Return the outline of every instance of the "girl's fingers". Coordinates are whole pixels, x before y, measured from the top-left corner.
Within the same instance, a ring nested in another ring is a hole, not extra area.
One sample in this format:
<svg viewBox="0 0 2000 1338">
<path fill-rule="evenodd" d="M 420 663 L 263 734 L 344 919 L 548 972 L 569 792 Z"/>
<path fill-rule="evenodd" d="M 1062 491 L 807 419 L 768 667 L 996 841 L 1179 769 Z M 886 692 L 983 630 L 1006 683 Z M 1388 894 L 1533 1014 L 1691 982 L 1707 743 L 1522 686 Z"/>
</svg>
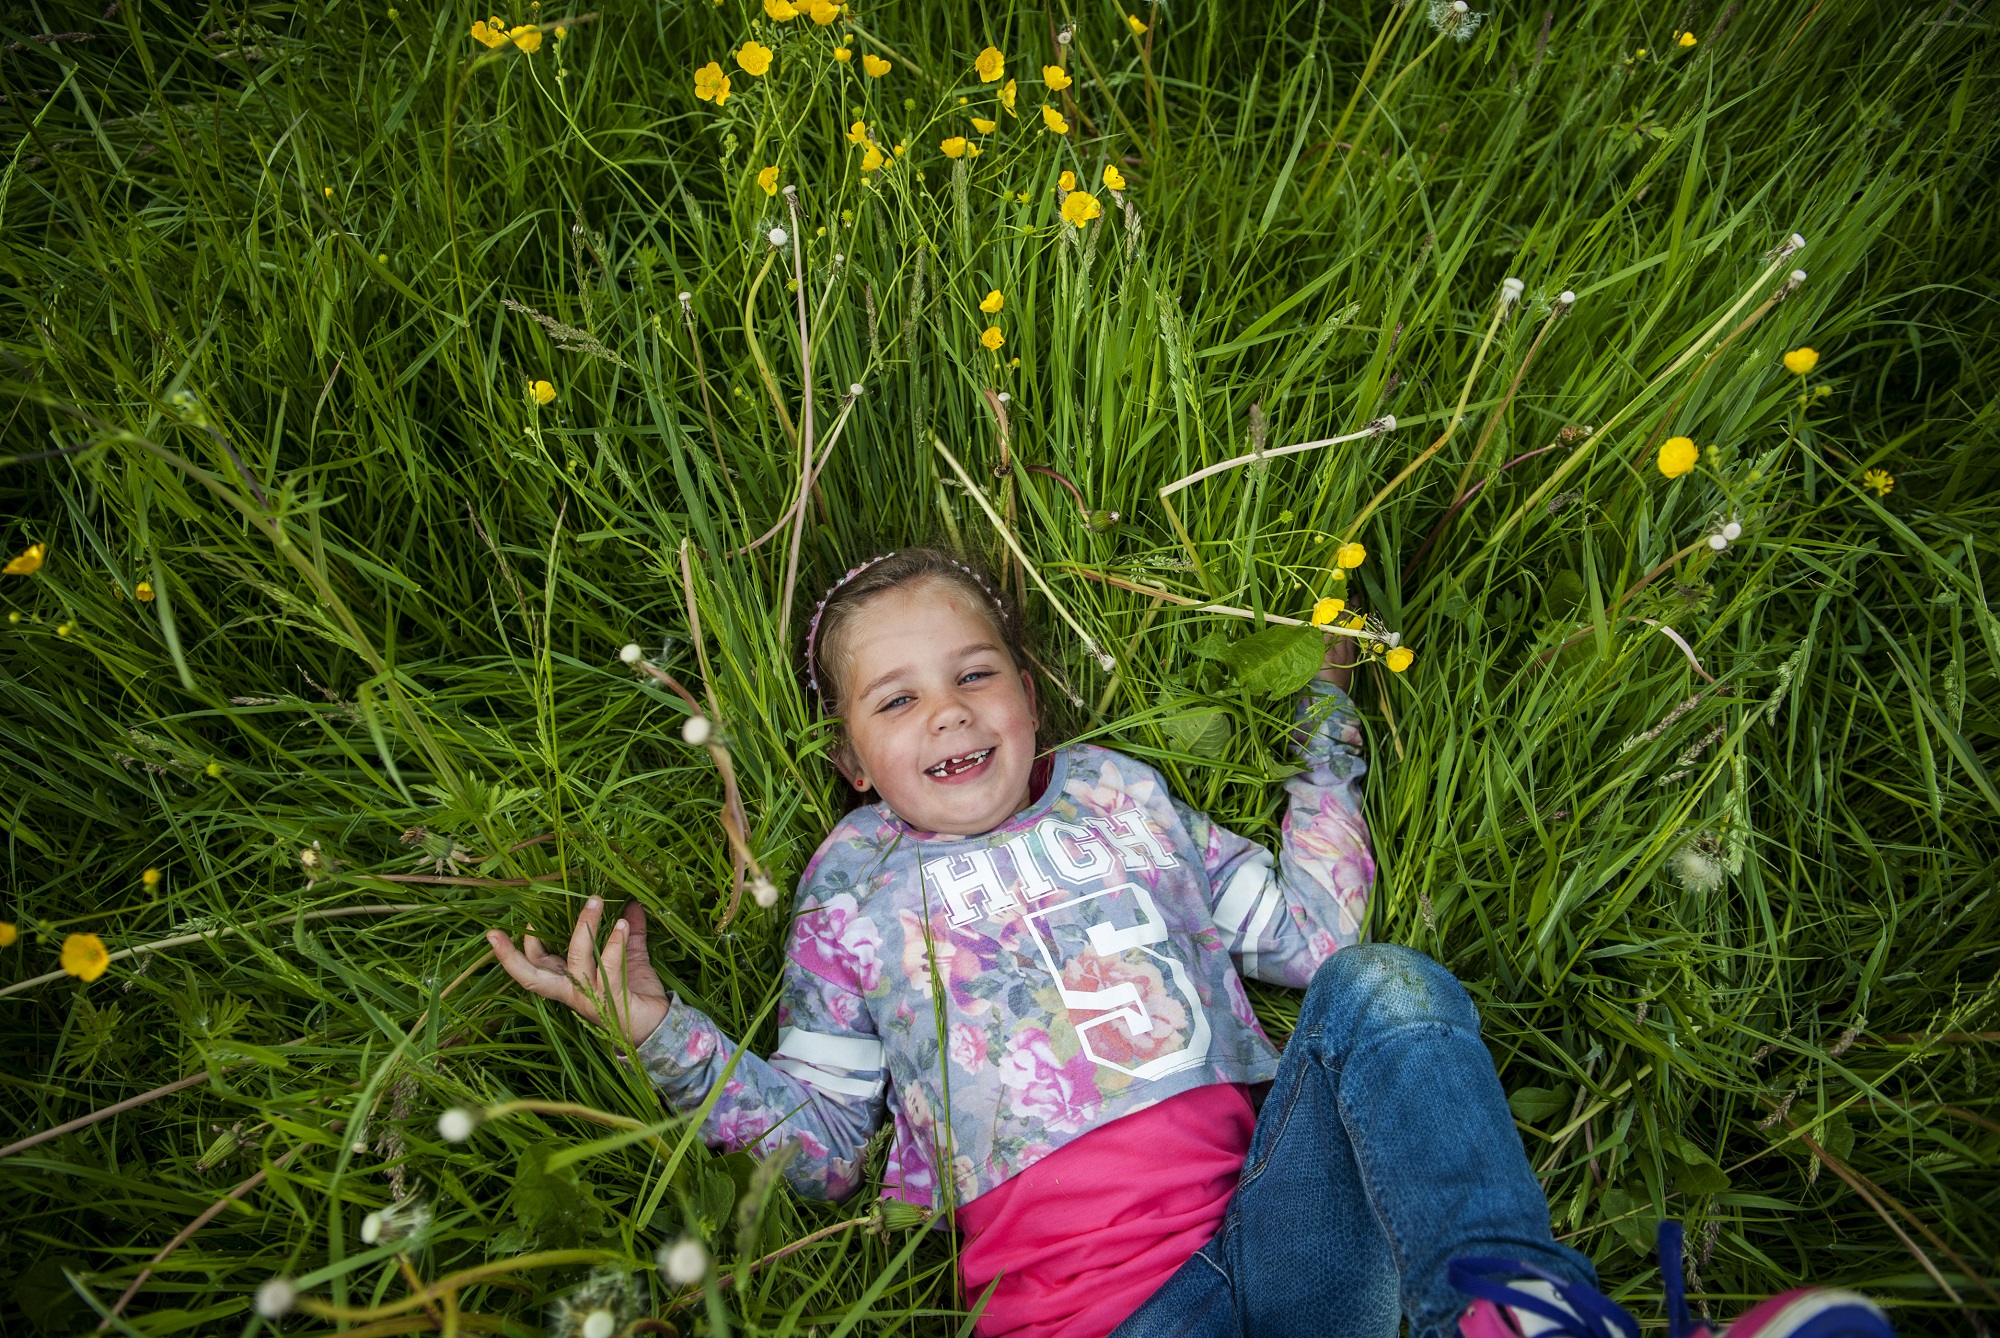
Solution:
<svg viewBox="0 0 2000 1338">
<path fill-rule="evenodd" d="M 627 905 L 621 917 L 627 928 L 627 954 L 643 961 L 647 953 L 647 924 L 643 906 L 635 899 Z"/>
<path fill-rule="evenodd" d="M 567 992 L 567 979 L 559 975 L 554 975 L 542 969 L 516 949 L 511 939 L 500 930 L 490 930 L 486 936 L 495 957 L 510 977 L 523 987 L 534 993 L 561 1001 L 565 999 Z"/>
<path fill-rule="evenodd" d="M 595 933 L 602 913 L 602 899 L 594 896 L 587 900 L 584 912 L 580 915 L 570 938 L 566 966 L 579 985 L 595 986 L 596 981 Z"/>
</svg>

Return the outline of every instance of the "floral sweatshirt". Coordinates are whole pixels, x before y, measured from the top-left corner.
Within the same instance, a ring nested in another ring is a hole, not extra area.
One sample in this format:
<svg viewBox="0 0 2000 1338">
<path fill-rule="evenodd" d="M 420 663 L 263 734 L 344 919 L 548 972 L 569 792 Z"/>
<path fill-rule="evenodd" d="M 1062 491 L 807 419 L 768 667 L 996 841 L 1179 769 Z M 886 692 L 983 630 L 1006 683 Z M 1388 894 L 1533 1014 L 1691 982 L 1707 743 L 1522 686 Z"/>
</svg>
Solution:
<svg viewBox="0 0 2000 1338">
<path fill-rule="evenodd" d="M 1153 767 L 1111 749 L 1082 743 L 1055 750 L 1051 780 L 1030 806 L 984 835 L 948 839 L 912 829 L 882 803 L 854 810 L 835 827 L 805 870 L 796 899 L 773 1055 L 740 1054 L 702 1126 L 711 1147 L 769 1153 L 791 1140 L 800 1146 L 784 1172 L 801 1195 L 838 1199 L 861 1184 L 865 1149 L 886 1118 L 894 1122 L 884 1194 L 943 1210 L 939 1169 L 948 1167 L 956 1203 L 968 1202 L 1092 1129 L 1206 1084 L 1272 1080 L 1278 1056 L 1251 1013 L 1242 978 L 1304 988 L 1323 960 L 1360 939 L 1374 866 L 1361 810 L 1362 740 L 1351 702 L 1339 688 L 1316 678 L 1296 705 L 1293 740 L 1305 769 L 1284 782 L 1290 797 L 1279 857 L 1179 802 Z M 677 1002 L 638 1053 L 673 1108 L 691 1112 L 705 1101 L 736 1049 L 709 1018 Z"/>
</svg>

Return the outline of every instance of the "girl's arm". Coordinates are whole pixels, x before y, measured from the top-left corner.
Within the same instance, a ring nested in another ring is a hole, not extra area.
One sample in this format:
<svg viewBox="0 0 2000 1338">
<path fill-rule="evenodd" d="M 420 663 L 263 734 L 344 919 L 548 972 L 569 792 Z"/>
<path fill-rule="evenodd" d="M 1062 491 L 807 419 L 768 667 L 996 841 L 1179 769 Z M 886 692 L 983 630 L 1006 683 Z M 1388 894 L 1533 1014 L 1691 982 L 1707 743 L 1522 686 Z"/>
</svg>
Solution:
<svg viewBox="0 0 2000 1338">
<path fill-rule="evenodd" d="M 1358 715 L 1329 665 L 1296 705 L 1293 737 L 1305 770 L 1285 782 L 1290 799 L 1278 855 L 1174 800 L 1183 824 L 1203 853 L 1214 897 L 1212 918 L 1244 976 L 1303 989 L 1318 966 L 1339 949 L 1360 942 L 1375 868 L 1362 807 L 1362 779 L 1366 771 Z"/>
<path fill-rule="evenodd" d="M 725 1151 L 752 1150 L 766 1156 L 791 1141 L 800 1148 L 783 1173 L 803 1197 L 840 1198 L 860 1185 L 864 1146 L 884 1117 L 886 1082 L 882 1049 L 860 995 L 858 980 L 843 980 L 840 965 L 800 951 L 813 911 L 799 916 L 785 970 L 778 1048 L 769 1061 L 743 1051 L 725 1080 L 721 1075 L 738 1049 L 708 1017 L 667 996 L 646 954 L 644 913 L 634 902 L 615 925 L 600 958 L 592 952 L 601 905 L 594 897 L 577 923 L 566 960 L 545 952 L 531 935 L 522 952 L 498 929 L 487 936 L 504 968 L 525 988 L 574 1008 L 595 1022 L 604 1012 L 616 1018 L 650 1076 L 676 1111 L 696 1111 L 719 1080 L 723 1087 L 701 1128 L 705 1143 Z"/>
</svg>

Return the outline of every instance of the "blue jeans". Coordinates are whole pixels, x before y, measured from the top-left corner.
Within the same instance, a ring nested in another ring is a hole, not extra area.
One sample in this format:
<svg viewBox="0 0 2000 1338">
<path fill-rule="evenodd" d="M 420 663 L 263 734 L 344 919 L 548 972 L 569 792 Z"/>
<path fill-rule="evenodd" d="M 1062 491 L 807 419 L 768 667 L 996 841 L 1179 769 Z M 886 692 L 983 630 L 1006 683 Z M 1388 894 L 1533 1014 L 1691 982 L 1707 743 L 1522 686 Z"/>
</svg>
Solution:
<svg viewBox="0 0 2000 1338">
<path fill-rule="evenodd" d="M 1402 946 L 1378 944 L 1340 950 L 1317 971 L 1259 1117 L 1243 1170 L 1220 1231 L 1113 1333 L 1112 1338 L 1396 1338 L 1399 1316 L 1409 1316 L 1411 1338 L 1451 1338 L 1468 1299 L 1446 1282 L 1449 1261 L 1464 1254 L 1526 1260 L 1565 1280 L 1597 1286 L 1591 1262 L 1552 1239 L 1547 1202 L 1527 1160 L 1469 996 L 1453 975 L 1427 957 Z"/>
</svg>

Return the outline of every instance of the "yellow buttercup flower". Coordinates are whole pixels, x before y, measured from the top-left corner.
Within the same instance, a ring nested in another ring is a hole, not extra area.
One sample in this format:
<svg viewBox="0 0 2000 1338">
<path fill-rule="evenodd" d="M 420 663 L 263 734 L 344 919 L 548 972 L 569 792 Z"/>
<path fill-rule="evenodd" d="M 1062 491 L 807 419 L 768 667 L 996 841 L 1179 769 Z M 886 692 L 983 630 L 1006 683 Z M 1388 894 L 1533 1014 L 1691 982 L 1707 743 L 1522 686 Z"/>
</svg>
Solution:
<svg viewBox="0 0 2000 1338">
<path fill-rule="evenodd" d="M 100 978 L 109 967 L 108 951 L 99 937 L 88 932 L 67 935 L 61 949 L 60 962 L 63 971 L 88 983 Z"/>
<path fill-rule="evenodd" d="M 1815 368 L 1819 359 L 1818 353 L 1810 347 L 1802 347 L 1783 354 L 1782 362 L 1789 372 L 1802 376 L 1808 374 Z"/>
<path fill-rule="evenodd" d="M 1044 105 L 1041 109 L 1041 113 L 1046 129 L 1055 134 L 1066 135 L 1070 128 L 1065 118 L 1051 105 Z"/>
<path fill-rule="evenodd" d="M 1010 78 L 1002 87 L 997 94 L 1000 103 L 1010 115 L 1016 114 L 1016 100 L 1017 88 L 1016 81 Z"/>
<path fill-rule="evenodd" d="M 18 928 L 11 922 L 0 921 L 0 948 L 10 947 L 18 940 Z"/>
<path fill-rule="evenodd" d="M 839 7 L 826 0 L 812 0 L 806 11 L 816 25 L 829 27 L 839 16 Z"/>
<path fill-rule="evenodd" d="M 1322 598 L 1314 604 L 1310 617 L 1311 625 L 1318 627 L 1331 623 L 1341 614 L 1345 607 L 1344 601 L 1336 598 Z"/>
<path fill-rule="evenodd" d="M 968 145 L 968 156 L 972 157 L 976 157 L 982 155 L 984 150 L 977 142 L 970 142 Z"/>
<path fill-rule="evenodd" d="M 1077 185 L 1075 177 L 1072 172 L 1065 170 L 1059 175 L 1058 188 L 1065 193 L 1076 190 Z"/>
<path fill-rule="evenodd" d="M 785 22 L 797 17 L 799 10 L 786 0 L 763 0 L 763 6 L 766 16 L 777 22 Z"/>
<path fill-rule="evenodd" d="M 1055 65 L 1042 66 L 1042 76 L 1045 83 L 1052 92 L 1059 92 L 1071 86 L 1074 81 L 1061 66 Z"/>
<path fill-rule="evenodd" d="M 862 172 L 867 173 L 879 169 L 883 164 L 884 158 L 879 148 L 872 143 L 866 144 L 860 168 Z"/>
<path fill-rule="evenodd" d="M 775 164 L 764 168 L 758 172 L 756 179 L 758 184 L 768 196 L 773 196 L 777 193 L 780 170 Z"/>
<path fill-rule="evenodd" d="M 1675 436 L 1663 443 L 1658 456 L 1658 468 L 1663 475 L 1670 479 L 1681 477 L 1693 469 L 1699 457 L 1699 449 L 1689 437 Z"/>
<path fill-rule="evenodd" d="M 1689 48 L 1697 45 L 1697 39 L 1692 32 L 1682 32 L 1679 36 L 1678 41 L 1678 45 L 1683 48 Z"/>
<path fill-rule="evenodd" d="M 982 134 L 992 134 L 997 128 L 997 121 L 976 117 L 971 118 L 971 124 L 976 132 Z"/>
<path fill-rule="evenodd" d="M 747 73 L 753 76 L 761 76 L 770 70 L 773 54 L 771 49 L 755 41 L 747 41 L 735 54 L 736 63 Z"/>
<path fill-rule="evenodd" d="M 0 570 L 9 575 L 31 575 L 39 571 L 44 562 L 45 546 L 39 543 L 31 545 L 18 555 L 8 561 Z"/>
<path fill-rule="evenodd" d="M 845 63 L 851 61 L 852 57 L 852 53 L 851 49 L 845 46 L 835 47 L 832 53 L 834 58 L 838 61 Z"/>
<path fill-rule="evenodd" d="M 955 136 L 944 139 L 940 144 L 940 149 L 947 158 L 958 159 L 965 156 L 969 140 L 962 136 Z"/>
<path fill-rule="evenodd" d="M 545 380 L 537 380 L 530 385 L 529 393 L 531 398 L 539 405 L 546 405 L 552 402 L 556 396 L 556 391 L 552 384 Z"/>
<path fill-rule="evenodd" d="M 149 867 L 141 875 L 142 885 L 148 889 L 156 888 L 162 877 L 161 871 L 157 868 Z"/>
<path fill-rule="evenodd" d="M 540 49 L 543 39 L 543 35 L 538 25 L 521 25 L 510 30 L 509 35 L 517 48 L 526 53 L 532 53 Z"/>
<path fill-rule="evenodd" d="M 1861 485 L 1865 488 L 1872 489 L 1880 496 L 1887 496 L 1895 485 L 1895 477 L 1884 470 L 1878 468 L 1866 470 L 1862 476 Z"/>
<path fill-rule="evenodd" d="M 1071 191 L 1064 200 L 1060 210 L 1062 218 L 1080 228 L 1091 220 L 1099 217 L 1102 212 L 1100 204 L 1094 196 L 1084 191 Z"/>
<path fill-rule="evenodd" d="M 567 36 L 567 28 L 563 25 L 559 24 L 554 28 L 554 33 L 557 41 L 561 42 L 565 40 Z"/>
<path fill-rule="evenodd" d="M 490 48 L 505 44 L 508 39 L 505 26 L 495 18 L 490 25 L 487 21 L 475 20 L 471 26 L 470 35 Z"/>
<path fill-rule="evenodd" d="M 1414 652 L 1408 647 L 1399 646 L 1390 650 L 1384 658 L 1384 662 L 1391 672 L 1400 674 L 1409 668 L 1414 659 Z"/>
<path fill-rule="evenodd" d="M 891 67 L 891 62 L 886 59 L 878 57 L 872 54 L 863 54 L 863 69 L 870 78 L 880 78 L 887 74 Z"/>
<path fill-rule="evenodd" d="M 845 136 L 849 142 L 858 145 L 870 143 L 870 130 L 866 122 L 862 120 L 857 120 L 852 123 Z"/>
<path fill-rule="evenodd" d="M 989 314 L 997 313 L 1003 309 L 1004 303 L 1004 296 L 1001 290 L 993 289 L 988 294 L 979 304 L 979 309 L 983 312 Z"/>
<path fill-rule="evenodd" d="M 996 326 L 989 326 L 981 333 L 980 342 L 983 347 L 990 351 L 996 351 L 1003 346 L 1005 339 L 1003 332 Z"/>
<path fill-rule="evenodd" d="M 1148 25 L 1133 15 L 1128 13 L 1125 17 L 1125 21 L 1133 35 L 1137 36 L 1142 35 L 1148 30 Z"/>
<path fill-rule="evenodd" d="M 1365 562 L 1367 554 L 1364 545 L 1357 541 L 1351 541 L 1341 545 L 1336 554 L 1336 563 L 1340 569 L 1356 569 Z"/>
<path fill-rule="evenodd" d="M 1106 163 L 1102 175 L 1103 185 L 1112 191 L 1121 192 L 1126 189 L 1126 180 L 1116 166 Z"/>
<path fill-rule="evenodd" d="M 150 582 L 142 581 L 137 583 L 134 591 L 136 599 L 141 603 L 153 602 L 157 596 Z"/>
<path fill-rule="evenodd" d="M 899 142 L 893 146 L 891 153 L 893 157 L 899 159 L 905 157 L 907 152 L 908 146 L 906 142 Z"/>
<path fill-rule="evenodd" d="M 981 51 L 975 60 L 975 67 L 982 82 L 990 83 L 999 79 L 1004 72 L 1004 56 L 996 47 L 988 46 Z"/>
<path fill-rule="evenodd" d="M 712 101 L 720 107 L 730 93 L 730 82 L 719 63 L 712 61 L 696 71 L 694 75 L 695 94 L 699 100 Z"/>
</svg>

